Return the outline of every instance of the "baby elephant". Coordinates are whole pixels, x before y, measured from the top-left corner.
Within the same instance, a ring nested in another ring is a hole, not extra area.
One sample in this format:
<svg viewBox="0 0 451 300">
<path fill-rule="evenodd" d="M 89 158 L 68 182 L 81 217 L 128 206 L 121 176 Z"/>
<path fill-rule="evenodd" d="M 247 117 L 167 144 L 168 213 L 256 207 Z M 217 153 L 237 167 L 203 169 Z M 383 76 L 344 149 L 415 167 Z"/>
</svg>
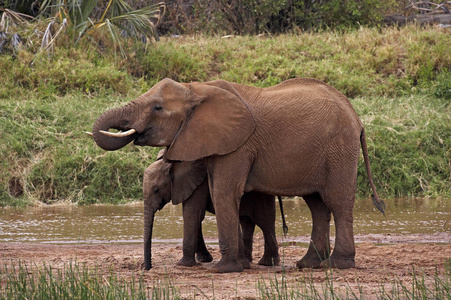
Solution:
<svg viewBox="0 0 451 300">
<path fill-rule="evenodd" d="M 155 213 L 171 201 L 174 205 L 183 203 L 184 236 L 183 241 L 183 257 L 178 261 L 177 265 L 190 266 L 196 265 L 195 254 L 198 262 L 212 262 L 212 257 L 205 245 L 201 224 L 205 216 L 205 211 L 214 212 L 208 186 L 206 169 L 201 162 L 186 162 L 168 163 L 160 159 L 153 163 L 145 170 L 143 184 L 144 206 L 144 247 L 145 269 L 149 270 L 152 266 L 151 259 L 151 244 L 153 224 Z M 252 260 L 252 244 L 255 224 L 261 228 L 265 238 L 264 254 L 258 263 L 262 265 L 277 265 L 280 261 L 275 233 L 275 201 L 274 196 L 253 192 L 243 194 L 240 206 L 240 219 L 243 235 L 240 243 L 241 261 L 244 268 L 249 268 Z"/>
</svg>

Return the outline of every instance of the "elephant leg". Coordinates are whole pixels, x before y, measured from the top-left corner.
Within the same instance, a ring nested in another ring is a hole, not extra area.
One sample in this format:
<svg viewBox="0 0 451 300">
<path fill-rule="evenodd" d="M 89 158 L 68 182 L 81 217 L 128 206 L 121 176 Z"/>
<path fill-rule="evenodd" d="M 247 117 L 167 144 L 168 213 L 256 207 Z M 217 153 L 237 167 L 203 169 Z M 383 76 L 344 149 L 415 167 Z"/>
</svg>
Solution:
<svg viewBox="0 0 451 300">
<path fill-rule="evenodd" d="M 200 226 L 199 229 L 198 241 L 197 245 L 196 256 L 197 261 L 202 263 L 211 262 L 213 259 L 212 255 L 210 253 L 207 249 L 205 243 L 202 232 L 202 226 Z"/>
<path fill-rule="evenodd" d="M 250 266 L 251 260 L 248 259 L 245 254 L 245 247 L 244 242 L 243 233 L 241 228 L 239 228 L 239 250 L 238 259 L 239 261 L 242 265 L 244 269 L 250 269 Z"/>
<path fill-rule="evenodd" d="M 212 201 L 215 208 L 218 232 L 219 244 L 221 255 L 221 259 L 214 267 L 217 271 L 222 273 L 235 272 L 242 272 L 244 268 L 250 268 L 248 260 L 240 260 L 239 246 L 241 237 L 240 236 L 241 232 L 239 224 L 239 208 L 241 197 L 244 192 L 244 187 L 250 165 L 246 168 L 242 162 L 236 163 L 239 161 L 232 156 L 226 156 L 221 159 L 217 158 L 207 161 L 208 179 Z"/>
<path fill-rule="evenodd" d="M 184 238 L 183 236 L 183 256 L 177 263 L 178 265 L 185 266 L 192 266 L 196 265 L 195 254 L 198 250 L 199 244 L 203 244 L 204 252 L 208 252 L 205 246 L 201 229 L 201 223 L 204 218 L 208 195 L 208 185 L 205 183 L 197 188 L 189 198 L 183 202 Z"/>
<path fill-rule="evenodd" d="M 275 225 L 270 225 L 265 223 L 263 226 L 259 226 L 262 230 L 264 235 L 265 245 L 264 250 L 264 254 L 257 264 L 262 265 L 269 266 L 278 265 L 280 262 L 280 257 L 278 252 L 278 248 L 277 241 L 275 234 Z"/>
<path fill-rule="evenodd" d="M 321 262 L 327 259 L 330 254 L 330 231 L 331 211 L 325 204 L 319 194 L 314 194 L 303 197 L 307 204 L 311 212 L 313 222 L 311 238 L 310 244 L 307 252 L 302 259 L 297 262 L 297 268 L 321 268 Z"/>
<path fill-rule="evenodd" d="M 353 213 L 354 195 L 351 195 L 352 199 L 345 199 L 345 202 L 353 204 L 350 208 L 347 204 L 345 207 L 332 208 L 332 212 L 334 219 L 336 231 L 336 235 L 334 249 L 331 256 L 326 260 L 321 263 L 321 267 L 330 267 L 342 269 L 355 268 L 355 247 L 353 229 Z"/>
<path fill-rule="evenodd" d="M 252 262 L 253 243 L 253 239 L 255 228 L 255 223 L 247 216 L 240 216 L 240 222 L 242 230 L 244 247 L 244 254 L 246 258 L 249 262 Z"/>
<path fill-rule="evenodd" d="M 261 228 L 264 236 L 264 254 L 257 264 L 268 266 L 278 265 L 280 262 L 280 258 L 278 250 L 278 244 L 275 232 L 275 197 L 273 196 L 252 192 L 249 195 L 249 202 L 252 206 L 253 214 L 252 213 L 254 223 Z"/>
<path fill-rule="evenodd" d="M 218 234 L 220 251 L 222 256 L 219 262 L 214 267 L 219 273 L 239 272 L 243 271 L 244 267 L 238 259 L 239 255 L 239 234 L 238 209 L 236 208 L 229 212 L 226 211 L 232 209 L 226 208 L 218 203 L 215 206 L 218 230 Z"/>
<path fill-rule="evenodd" d="M 355 193 L 357 182 L 357 171 L 358 151 L 356 151 L 355 157 L 355 163 L 353 168 L 346 168 L 346 165 L 341 169 L 331 173 L 331 182 L 328 183 L 327 188 L 322 195 L 324 203 L 330 208 L 335 221 L 336 235 L 334 249 L 330 257 L 321 264 L 322 267 L 332 267 L 342 269 L 352 268 L 355 267 L 355 249 L 353 229 L 353 213 L 355 198 Z M 352 158 L 351 154 L 346 157 Z"/>
</svg>

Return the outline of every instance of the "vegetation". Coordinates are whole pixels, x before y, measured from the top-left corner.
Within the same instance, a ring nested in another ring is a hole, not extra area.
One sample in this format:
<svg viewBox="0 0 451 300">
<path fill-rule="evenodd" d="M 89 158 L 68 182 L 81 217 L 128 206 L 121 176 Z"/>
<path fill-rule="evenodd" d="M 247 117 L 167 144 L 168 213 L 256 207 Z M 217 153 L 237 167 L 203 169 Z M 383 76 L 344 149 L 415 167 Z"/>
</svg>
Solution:
<svg viewBox="0 0 451 300">
<path fill-rule="evenodd" d="M 192 34 L 198 32 L 238 34 L 283 33 L 294 29 L 309 30 L 320 28 L 327 28 L 342 29 L 357 28 L 361 25 L 380 25 L 385 14 L 392 13 L 405 5 L 404 0 L 349 0 L 345 1 L 335 0 L 324 0 L 320 1 L 310 0 L 253 0 L 231 1 L 218 0 L 206 1 L 195 1 L 182 4 L 177 0 L 165 1 L 168 13 L 164 17 L 159 26 L 159 30 L 164 33 L 179 34 Z"/>
<path fill-rule="evenodd" d="M 28 266 L 20 262 L 16 262 L 8 266 L 4 266 L 0 271 L 2 278 L 2 285 L 0 289 L 0 299 L 177 299 L 181 297 L 172 297 L 178 295 L 178 292 L 169 280 L 153 282 L 152 288 L 148 290 L 141 275 L 137 279 L 132 275 L 130 280 L 119 277 L 114 273 L 111 265 L 109 273 L 96 268 L 92 269 L 76 262 L 65 264 L 62 270 L 58 270 L 46 265 L 40 267 L 36 266 Z"/>
<path fill-rule="evenodd" d="M 176 285 L 169 275 L 165 278 L 146 284 L 142 275 L 132 274 L 131 278 L 120 278 L 112 271 L 105 271 L 89 268 L 82 264 L 76 263 L 65 264 L 61 270 L 56 270 L 49 266 L 29 266 L 17 261 L 8 266 L 3 266 L 0 270 L 2 285 L 0 289 L 0 299 L 142 299 L 189 299 L 186 295 L 182 296 Z M 275 272 L 273 277 L 266 278 L 262 275 L 256 282 L 256 299 L 365 299 L 370 292 L 371 298 L 384 299 L 450 299 L 451 279 L 451 261 L 447 261 L 443 273 L 427 274 L 412 270 L 411 280 L 402 279 L 393 277 L 390 282 L 380 282 L 379 291 L 367 291 L 358 283 L 357 288 L 353 288 L 349 285 L 339 286 L 335 283 L 333 270 L 325 270 L 327 276 L 324 283 L 315 283 L 312 278 L 302 276 L 294 282 L 288 282 L 284 273 L 279 278 Z M 195 299 L 195 294 L 190 298 Z"/>
<path fill-rule="evenodd" d="M 129 102 L 166 76 L 182 82 L 221 79 L 262 87 L 274 85 L 284 80 L 295 77 L 313 77 L 329 83 L 349 97 L 366 127 L 373 173 L 380 194 L 384 197 L 408 196 L 419 197 L 450 197 L 451 147 L 451 54 L 448 50 L 451 45 L 451 38 L 447 29 L 435 27 L 373 28 L 362 27 L 356 30 L 297 32 L 274 36 L 238 36 L 226 38 L 200 35 L 176 37 L 162 37 L 158 43 L 144 44 L 134 38 L 117 36 L 122 46 L 111 38 L 110 29 L 103 25 L 80 40 L 70 24 L 52 41 L 52 53 L 40 46 L 45 42 L 37 32 L 45 33 L 48 23 L 40 21 L 23 21 L 9 27 L 10 37 L 14 30 L 20 37 L 14 47 L 4 48 L 0 56 L 0 140 L 0 205 L 20 205 L 40 202 L 49 204 L 62 201 L 83 204 L 100 203 L 118 203 L 141 198 L 142 172 L 154 159 L 159 149 L 137 147 L 130 145 L 119 151 L 105 153 L 83 132 L 91 130 L 96 117 L 106 110 Z M 370 192 L 363 164 L 359 164 L 358 197 L 368 197 Z M 119 50 L 126 55 L 116 55 Z"/>
<path fill-rule="evenodd" d="M 320 284 L 314 282 L 313 278 L 303 277 L 295 282 L 288 282 L 285 276 L 278 278 L 276 273 L 273 278 L 266 279 L 262 277 L 256 281 L 257 294 L 260 299 L 368 299 L 432 299 L 451 299 L 450 289 L 451 287 L 451 261 L 445 262 L 445 269 L 444 274 L 439 274 L 438 270 L 434 275 L 421 273 L 419 276 L 417 270 L 413 269 L 411 273 L 411 283 L 409 284 L 399 278 L 393 277 L 390 282 L 380 281 L 379 291 L 370 291 L 366 290 L 357 282 L 357 287 L 352 288 L 349 281 L 347 285 L 338 286 L 334 279 L 333 269 L 326 269 L 326 279 L 324 283 Z"/>
<path fill-rule="evenodd" d="M 115 47 L 119 48 L 122 56 L 126 56 L 120 37 L 140 39 L 147 43 L 154 38 L 158 39 L 156 24 L 165 5 L 161 2 L 135 10 L 125 0 L 110 0 L 104 3 L 105 7 L 98 5 L 98 1 L 90 0 L 79 1 L 75 0 L 64 1 L 60 0 L 45 0 L 41 2 L 28 0 L 16 1 L 6 1 L 0 2 L 7 7 L 3 11 L 0 26 L 0 54 L 5 49 L 12 51 L 18 51 L 21 44 L 25 44 L 30 48 L 35 48 L 36 39 L 40 39 L 40 51 L 52 51 L 56 40 L 63 30 L 69 33 L 68 36 L 72 38 L 76 44 L 83 38 L 87 38 L 95 43 L 99 41 L 93 37 L 98 31 L 107 32 Z M 37 15 L 42 17 L 36 26 L 23 28 L 25 24 L 29 25 L 30 20 L 37 20 L 32 16 L 24 13 L 34 13 L 33 7 L 39 7 Z M 43 25 L 47 26 L 45 30 L 39 30 Z M 18 11 L 8 9 L 9 5 Z M 22 40 L 25 33 L 27 41 Z M 101 48 L 101 44 L 96 45 Z"/>
</svg>

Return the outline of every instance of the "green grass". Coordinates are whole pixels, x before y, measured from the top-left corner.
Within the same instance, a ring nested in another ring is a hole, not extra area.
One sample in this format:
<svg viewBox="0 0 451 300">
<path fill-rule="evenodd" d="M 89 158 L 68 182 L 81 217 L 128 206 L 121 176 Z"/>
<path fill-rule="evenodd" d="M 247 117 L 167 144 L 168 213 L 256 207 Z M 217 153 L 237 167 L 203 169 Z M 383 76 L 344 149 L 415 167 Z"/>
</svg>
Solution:
<svg viewBox="0 0 451 300">
<path fill-rule="evenodd" d="M 367 139 L 372 170 L 375 178 L 376 185 L 386 197 L 394 197 L 416 196 L 437 198 L 437 197 L 450 195 L 451 122 L 451 108 L 449 99 L 423 95 L 411 95 L 394 98 L 376 97 L 369 100 L 365 98 L 357 98 L 352 101 L 365 126 L 367 133 Z M 362 163 L 359 167 L 358 183 L 360 195 L 368 195 L 369 190 L 366 184 L 367 180 L 366 172 Z"/>
<path fill-rule="evenodd" d="M 276 273 L 270 274 L 265 278 L 262 274 L 256 282 L 256 288 L 258 299 L 353 299 L 409 299 L 413 300 L 422 299 L 451 299 L 451 259 L 444 264 L 444 272 L 440 273 L 436 268 L 435 274 L 426 274 L 412 267 L 410 278 L 401 278 L 394 276 L 389 279 L 382 280 L 374 286 L 365 286 L 357 281 L 352 287 L 349 282 L 345 284 L 336 282 L 333 269 L 325 269 L 325 280 L 321 282 L 314 281 L 313 277 L 301 273 L 298 278 L 292 282 L 288 282 L 286 275 L 278 276 Z"/>
<path fill-rule="evenodd" d="M 164 37 L 144 50 L 143 46 L 130 41 L 122 43 L 127 50 L 127 59 L 115 54 L 114 46 L 100 35 L 95 37 L 102 49 L 96 48 L 92 42 L 81 43 L 75 48 L 64 35 L 56 41 L 54 54 L 41 53 L 34 47 L 23 46 L 17 53 L 0 55 L 0 156 L 0 205 L 25 205 L 36 202 L 51 203 L 63 201 L 82 204 L 101 203 L 118 203 L 141 198 L 141 183 L 143 170 L 155 159 L 158 149 L 129 146 L 117 152 L 104 152 L 83 132 L 90 131 L 97 116 L 106 110 L 129 102 L 166 76 L 182 82 L 222 79 L 262 87 L 274 85 L 291 77 L 313 77 L 329 83 L 349 97 L 366 127 L 373 174 L 380 194 L 384 197 L 451 197 L 451 51 L 451 37 L 448 31 L 434 27 L 422 27 L 409 26 L 401 28 L 364 28 L 342 32 L 328 31 L 307 33 L 303 32 L 272 36 L 238 36 L 227 38 L 200 35 L 176 38 Z M 368 197 L 370 192 L 362 162 L 359 166 L 358 197 Z M 10 184 L 16 180 L 22 185 L 23 196 L 11 197 Z"/>
<path fill-rule="evenodd" d="M 141 193 L 141 179 L 144 170 L 154 159 L 159 149 L 128 146 L 123 150 L 116 152 L 106 152 L 100 149 L 85 132 L 92 131 L 92 123 L 104 108 L 120 104 L 124 99 L 120 97 L 104 96 L 92 98 L 79 93 L 69 95 L 50 97 L 46 99 L 31 97 L 25 100 L 15 101 L 5 101 L 0 104 L 1 112 L 1 136 L 0 153 L 4 159 L 0 163 L 3 173 L 2 187 L 4 195 L 8 186 L 8 178 L 19 178 L 23 184 L 24 196 L 29 201 L 38 201 L 49 204 L 63 200 L 82 204 L 103 203 L 117 203 L 139 198 Z M 14 204 L 15 200 L 5 195 L 0 199 L 1 204 L 6 205 Z"/>
<path fill-rule="evenodd" d="M 73 262 L 65 264 L 60 270 L 47 265 L 39 266 L 35 265 L 29 266 L 19 261 L 12 261 L 10 265 L 6 265 L 0 268 L 1 285 L 0 290 L 0 299 L 196 299 L 195 295 L 191 297 L 183 296 L 170 274 L 164 278 L 148 282 L 144 279 L 143 274 L 132 274 L 126 278 L 118 276 L 114 273 L 112 266 L 105 266 L 106 270 L 101 270 L 97 267 L 93 268 L 88 267 L 84 264 Z M 429 274 L 413 269 L 410 278 L 399 278 L 395 276 L 370 287 L 365 287 L 357 282 L 357 286 L 352 287 L 348 284 L 340 284 L 335 280 L 333 270 L 324 270 L 326 277 L 323 282 L 314 282 L 313 278 L 305 274 L 297 276 L 295 281 L 289 282 L 284 272 L 278 277 L 276 272 L 267 276 L 262 275 L 255 281 L 256 293 L 256 299 L 367 299 L 370 294 L 372 299 L 451 299 L 451 260 L 445 263 L 445 272 Z M 205 291 L 199 290 L 195 293 L 205 295 Z"/>
<path fill-rule="evenodd" d="M 91 268 L 79 263 L 73 263 L 65 264 L 62 269 L 55 269 L 50 266 L 45 265 L 41 266 L 28 266 L 17 261 L 9 266 L 4 266 L 0 272 L 2 279 L 2 286 L 0 292 L 0 299 L 111 299 L 174 299 L 178 292 L 172 284 L 168 281 L 155 281 L 150 289 L 147 286 L 142 275 L 137 278 L 133 275 L 129 278 L 123 278 L 116 275 L 112 268 L 105 276 L 104 272 L 96 268 Z"/>
</svg>

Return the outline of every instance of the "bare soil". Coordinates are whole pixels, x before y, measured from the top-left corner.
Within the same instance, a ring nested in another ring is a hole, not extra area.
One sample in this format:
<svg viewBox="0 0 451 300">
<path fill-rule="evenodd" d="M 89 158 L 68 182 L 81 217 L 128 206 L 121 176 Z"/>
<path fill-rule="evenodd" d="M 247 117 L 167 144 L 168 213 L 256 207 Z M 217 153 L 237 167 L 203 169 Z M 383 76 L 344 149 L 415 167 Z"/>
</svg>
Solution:
<svg viewBox="0 0 451 300">
<path fill-rule="evenodd" d="M 288 284 L 288 289 L 298 290 L 304 281 L 313 286 L 320 292 L 332 276 L 334 289 L 346 296 L 346 291 L 354 290 L 359 296 L 359 288 L 365 294 L 365 298 L 375 298 L 383 283 L 389 290 L 394 278 L 408 285 L 413 280 L 412 272 L 432 278 L 436 274 L 444 274 L 444 264 L 451 259 L 451 233 L 440 233 L 432 235 L 416 235 L 362 236 L 356 237 L 356 268 L 347 270 L 314 270 L 310 269 L 300 270 L 295 268 L 296 261 L 300 259 L 307 249 L 305 243 L 293 242 L 284 243 L 279 252 L 283 257 L 283 266 L 265 267 L 253 263 L 250 269 L 241 273 L 221 274 L 214 272 L 212 267 L 220 258 L 219 247 L 215 244 L 209 244 L 209 249 L 215 259 L 212 263 L 208 263 L 189 268 L 175 265 L 182 255 L 181 244 L 154 244 L 153 249 L 153 268 L 149 271 L 142 271 L 143 257 L 142 244 L 60 244 L 26 243 L 0 243 L 0 265 L 10 264 L 11 259 L 38 266 L 44 263 L 51 266 L 56 270 L 64 268 L 65 264 L 76 262 L 93 267 L 97 266 L 107 274 L 111 267 L 122 278 L 140 277 L 142 273 L 150 290 L 156 281 L 164 283 L 168 277 L 184 298 L 211 299 L 228 299 L 232 298 L 245 299 L 254 299 L 261 296 L 256 287 L 258 283 L 269 288 L 277 279 L 280 285 L 283 276 Z M 263 239 L 261 235 L 256 235 L 254 245 L 254 263 L 263 255 Z"/>
</svg>

